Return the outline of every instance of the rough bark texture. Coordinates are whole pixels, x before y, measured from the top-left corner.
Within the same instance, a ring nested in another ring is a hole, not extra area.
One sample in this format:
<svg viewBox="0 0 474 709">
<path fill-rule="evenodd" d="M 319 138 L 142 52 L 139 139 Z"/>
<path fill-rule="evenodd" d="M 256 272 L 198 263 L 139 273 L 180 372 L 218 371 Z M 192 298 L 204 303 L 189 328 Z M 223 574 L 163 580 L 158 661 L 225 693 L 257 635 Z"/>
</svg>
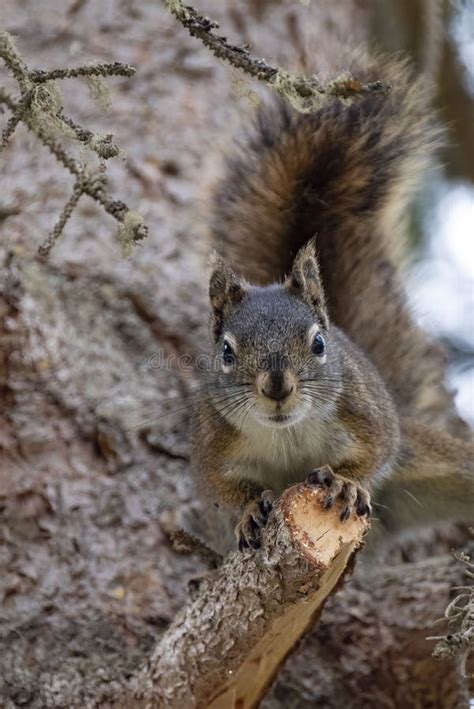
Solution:
<svg viewBox="0 0 474 709">
<path fill-rule="evenodd" d="M 238 113 L 249 113 L 248 86 L 232 75 L 191 38 L 177 30 L 176 22 L 158 2 L 139 3 L 123 0 L 60 2 L 56 0 L 1 0 L 2 25 L 13 34 L 31 66 L 51 67 L 120 60 L 138 67 L 133 80 L 111 80 L 111 112 L 104 116 L 82 84 L 64 82 L 65 107 L 77 121 L 102 133 L 112 129 L 128 160 L 109 163 L 110 191 L 137 206 L 150 228 L 150 235 L 129 261 L 122 260 L 113 222 L 87 200 L 80 203 L 47 265 L 35 260 L 36 249 L 50 231 L 70 193 L 72 182 L 52 157 L 19 126 L 2 157 L 0 207 L 0 703 L 3 708 L 94 707 L 112 697 L 145 660 L 167 626 L 186 603 L 188 582 L 205 569 L 197 556 L 176 554 L 164 532 L 170 521 L 179 526 L 185 510 L 199 510 L 189 481 L 187 460 L 188 373 L 177 365 L 176 356 L 199 348 L 206 333 L 206 245 L 200 237 L 203 186 L 235 126 Z M 389 633 L 377 608 L 389 608 L 393 623 L 411 623 L 411 596 L 404 602 L 405 577 L 420 583 L 428 635 L 448 596 L 450 582 L 436 583 L 436 560 L 420 568 L 405 564 L 394 572 L 402 584 L 399 596 L 377 576 L 364 588 L 343 589 L 329 606 L 326 624 L 292 657 L 265 707 L 336 705 L 342 693 L 367 679 L 366 696 L 385 697 L 377 706 L 393 706 L 394 684 L 402 682 L 404 671 L 390 673 L 390 656 L 380 673 L 376 643 Z M 206 3 L 200 9 L 212 14 L 237 41 L 250 43 L 255 52 L 289 68 L 309 36 L 323 76 L 347 35 L 355 45 L 364 39 L 368 21 L 362 3 L 310 3 L 307 8 L 293 0 Z M 434 545 L 416 543 L 411 559 L 431 553 Z M 451 665 L 436 665 L 436 673 L 445 673 L 447 686 L 454 678 Z M 395 604 L 386 606 L 382 595 L 374 606 L 378 582 Z M 347 640 L 346 626 L 366 640 L 360 646 Z M 385 559 L 390 566 L 400 559 L 399 549 Z M 175 356 L 174 363 L 163 367 L 163 356 Z M 16 86 L 5 79 L 6 89 L 14 92 Z M 426 667 L 432 667 L 426 643 Z M 9 117 L 0 115 L 2 129 Z"/>
<path fill-rule="evenodd" d="M 329 600 L 320 623 L 304 641 L 297 655 L 290 658 L 270 696 L 262 704 L 262 709 L 312 709 L 319 707 L 326 709 L 377 707 L 392 709 L 419 707 L 425 709 L 453 709 L 466 706 L 462 700 L 462 681 L 457 674 L 454 661 L 442 662 L 435 660 L 431 655 L 435 642 L 426 638 L 438 634 L 442 626 L 433 624 L 442 617 L 452 595 L 452 587 L 466 582 L 462 566 L 447 554 L 414 564 L 404 564 L 388 569 L 370 570 L 358 563 L 356 576 L 346 588 Z"/>
<path fill-rule="evenodd" d="M 214 576 L 203 584 L 198 596 L 179 613 L 135 681 L 137 691 L 124 705 L 140 707 L 211 707 L 215 709 L 236 706 L 246 709 L 257 706 L 289 653 L 319 615 L 326 600 L 340 582 L 368 525 L 366 519 L 353 518 L 344 523 L 339 521 L 340 505 L 328 510 L 323 509 L 323 491 L 300 483 L 288 489 L 275 508 L 262 537 L 262 548 L 259 552 L 233 553 Z"/>
</svg>

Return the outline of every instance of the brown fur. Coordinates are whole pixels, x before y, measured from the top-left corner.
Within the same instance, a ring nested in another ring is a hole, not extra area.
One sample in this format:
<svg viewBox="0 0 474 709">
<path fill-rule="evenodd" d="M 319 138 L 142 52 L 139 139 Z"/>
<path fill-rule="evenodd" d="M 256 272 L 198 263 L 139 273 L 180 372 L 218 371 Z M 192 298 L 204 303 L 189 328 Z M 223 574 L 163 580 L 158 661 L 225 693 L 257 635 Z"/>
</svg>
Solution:
<svg viewBox="0 0 474 709">
<path fill-rule="evenodd" d="M 395 256 L 396 245 L 419 174 L 425 169 L 440 138 L 427 107 L 429 98 L 421 80 L 412 81 L 406 64 L 397 62 L 359 60 L 350 70 L 364 81 L 385 80 L 392 86 L 387 94 L 369 94 L 347 106 L 335 98 L 313 114 L 299 114 L 283 103 L 259 111 L 253 130 L 227 162 L 227 169 L 215 193 L 211 225 L 211 239 L 230 264 L 249 281 L 262 284 L 281 280 L 289 270 L 297 250 L 314 235 L 331 320 L 368 354 L 382 375 L 403 414 L 421 416 L 426 423 L 447 427 L 453 434 L 467 435 L 465 424 L 457 416 L 444 383 L 444 353 L 415 324 L 408 307 Z"/>
<path fill-rule="evenodd" d="M 457 519 L 469 522 L 474 521 L 474 447 L 472 441 L 463 441 L 411 419 L 403 419 L 402 424 L 402 432 L 404 444 L 400 452 L 397 464 L 378 494 L 378 502 L 377 515 L 386 531 L 394 532 L 408 529 L 413 526 Z"/>
<path fill-rule="evenodd" d="M 443 357 L 435 344 L 415 325 L 406 302 L 394 250 L 396 228 L 407 208 L 408 194 L 437 140 L 426 106 L 427 98 L 420 82 L 411 83 L 405 65 L 376 63 L 372 66 L 363 63 L 352 72 L 365 81 L 383 79 L 393 86 L 388 94 L 368 94 L 348 106 L 335 99 L 312 115 L 297 114 L 283 104 L 259 112 L 253 132 L 232 159 L 215 195 L 211 226 L 213 241 L 230 264 L 215 256 L 210 288 L 212 310 L 211 329 L 218 358 L 228 329 L 242 361 L 271 339 L 291 365 L 279 365 L 279 379 L 304 384 L 303 369 L 294 366 L 293 359 L 304 361 L 308 346 L 298 329 L 300 321 L 321 329 L 329 343 L 327 362 L 320 369 L 312 363 L 312 381 L 319 381 L 319 403 L 328 401 L 328 414 L 279 431 L 275 438 L 264 429 L 240 428 L 220 413 L 216 398 L 232 386 L 247 385 L 246 397 L 258 399 L 262 374 L 255 365 L 210 377 L 198 403 L 194 416 L 193 457 L 195 472 L 211 496 L 228 504 L 232 510 L 247 508 L 239 529 L 251 530 L 263 522 L 255 516 L 262 507 L 257 501 L 267 485 L 278 493 L 286 485 L 301 479 L 317 466 L 316 480 L 323 480 L 327 465 L 336 473 L 328 499 L 337 494 L 350 503 L 347 513 L 363 513 L 368 487 L 383 506 L 376 513 L 390 530 L 413 523 L 430 523 L 440 518 L 465 519 L 474 505 L 474 446 L 433 429 L 441 426 L 465 436 L 466 426 L 455 412 L 451 395 L 445 390 Z M 281 287 L 256 288 L 240 278 L 265 286 L 286 277 Z M 409 416 L 425 422 L 414 424 Z"/>
</svg>

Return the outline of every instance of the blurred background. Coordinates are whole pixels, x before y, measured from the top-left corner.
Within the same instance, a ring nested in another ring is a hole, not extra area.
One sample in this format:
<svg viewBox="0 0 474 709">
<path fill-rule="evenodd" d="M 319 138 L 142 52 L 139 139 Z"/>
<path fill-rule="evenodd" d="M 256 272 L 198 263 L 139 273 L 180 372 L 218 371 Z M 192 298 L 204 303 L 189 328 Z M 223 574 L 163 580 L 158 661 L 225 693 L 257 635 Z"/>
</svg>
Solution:
<svg viewBox="0 0 474 709">
<path fill-rule="evenodd" d="M 107 697 L 118 680 L 135 669 L 187 598 L 187 583 L 205 570 L 198 558 L 176 554 L 166 532 L 198 508 L 188 475 L 187 425 L 192 384 L 179 369 L 156 367 L 158 353 L 175 357 L 195 351 L 205 343 L 207 305 L 205 219 L 208 187 L 234 132 L 268 90 L 221 63 L 185 31 L 157 0 L 0 0 L 0 27 L 11 33 L 26 63 L 33 68 L 52 69 L 119 60 L 137 67 L 134 78 L 109 78 L 110 103 L 106 111 L 92 96 L 85 81 L 62 80 L 65 113 L 96 133 L 112 133 L 123 153 L 107 163 L 109 193 L 145 218 L 150 235 L 124 260 L 114 222 L 95 202 L 83 196 L 46 264 L 37 260 L 37 249 L 50 232 L 72 191 L 73 178 L 22 124 L 0 156 L 0 654 L 0 705 L 41 707 L 86 706 L 91 697 Z M 301 0 L 200 0 L 198 8 L 220 22 L 222 31 L 233 43 L 250 45 L 252 54 L 291 69 L 308 46 L 313 48 L 315 70 L 327 75 L 340 49 L 366 42 L 380 49 L 408 54 L 435 89 L 437 113 L 446 133 L 446 146 L 413 204 L 405 263 L 409 295 L 417 319 L 445 344 L 449 357 L 449 376 L 461 414 L 474 424 L 474 2 L 466 0 Z M 65 143 L 70 154 L 96 168 L 98 158 L 70 141 Z M 0 62 L 0 85 L 15 98 L 19 87 Z M 5 127 L 10 113 L 0 104 L 0 129 Z M 290 672 L 294 696 L 302 689 Z M 278 685 L 268 706 L 277 707 Z"/>
<path fill-rule="evenodd" d="M 420 67 L 430 74 L 435 86 L 440 120 L 446 131 L 446 147 L 440 154 L 439 170 L 428 181 L 414 209 L 412 221 L 412 251 L 409 255 L 409 292 L 415 313 L 424 327 L 444 342 L 450 357 L 449 379 L 452 387 L 458 391 L 456 402 L 463 417 L 474 425 L 474 139 L 474 1 L 454 0 L 450 2 L 391 2 L 374 3 L 372 19 L 375 34 L 383 46 L 392 51 L 406 50 Z"/>
</svg>

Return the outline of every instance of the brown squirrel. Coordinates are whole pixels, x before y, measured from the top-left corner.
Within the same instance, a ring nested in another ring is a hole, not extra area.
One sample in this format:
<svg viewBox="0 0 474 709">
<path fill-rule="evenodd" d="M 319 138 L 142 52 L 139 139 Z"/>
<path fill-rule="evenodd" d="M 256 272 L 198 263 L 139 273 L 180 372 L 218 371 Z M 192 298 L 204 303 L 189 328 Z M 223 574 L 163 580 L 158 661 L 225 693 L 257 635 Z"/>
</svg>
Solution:
<svg viewBox="0 0 474 709">
<path fill-rule="evenodd" d="M 406 302 L 394 250 L 410 194 L 438 139 L 427 105 L 429 99 L 421 81 L 412 81 L 404 63 L 359 60 L 350 73 L 365 82 L 384 80 L 391 90 L 363 95 L 349 105 L 336 97 L 311 114 L 298 113 L 284 103 L 258 110 L 255 125 L 228 164 L 214 196 L 210 231 L 219 254 L 213 256 L 210 283 L 211 331 L 217 368 L 207 373 L 193 415 L 192 460 L 196 476 L 209 495 L 241 516 L 236 528 L 240 548 L 259 546 L 259 533 L 270 512 L 272 498 L 290 484 L 306 479 L 325 488 L 327 508 L 340 499 L 342 522 L 352 514 L 369 515 L 371 494 L 382 525 L 390 531 L 447 519 L 467 520 L 474 517 L 474 444 L 463 439 L 467 430 L 453 409 L 452 398 L 444 386 L 444 364 L 437 346 L 415 325 Z"/>
</svg>

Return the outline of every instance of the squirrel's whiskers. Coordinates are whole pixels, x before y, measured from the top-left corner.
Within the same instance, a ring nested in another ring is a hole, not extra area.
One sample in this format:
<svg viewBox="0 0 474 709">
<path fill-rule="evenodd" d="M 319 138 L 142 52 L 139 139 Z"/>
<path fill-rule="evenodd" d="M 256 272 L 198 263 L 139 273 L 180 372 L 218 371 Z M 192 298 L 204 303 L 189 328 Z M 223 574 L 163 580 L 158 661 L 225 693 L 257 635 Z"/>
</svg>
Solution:
<svg viewBox="0 0 474 709">
<path fill-rule="evenodd" d="M 270 510 L 262 494 L 271 489 L 278 495 L 291 483 L 305 480 L 325 487 L 327 505 L 340 504 L 342 522 L 352 515 L 370 515 L 369 493 L 374 495 L 381 511 L 379 524 L 390 530 L 444 518 L 469 519 L 474 508 L 474 446 L 430 426 L 450 399 L 441 378 L 442 369 L 426 336 L 418 328 L 407 305 L 393 247 L 394 236 L 400 231 L 417 176 L 423 169 L 439 137 L 429 113 L 426 85 L 411 80 L 405 64 L 359 57 L 358 66 L 346 67 L 363 82 L 384 81 L 390 90 L 362 95 L 350 104 L 332 97 L 311 113 L 298 113 L 282 102 L 258 111 L 253 129 L 227 163 L 214 195 L 210 217 L 210 234 L 221 254 L 212 254 L 210 284 L 210 367 L 199 373 L 201 384 L 193 397 L 191 465 L 202 492 L 240 517 L 236 529 L 240 547 L 258 547 L 258 534 Z"/>
</svg>

